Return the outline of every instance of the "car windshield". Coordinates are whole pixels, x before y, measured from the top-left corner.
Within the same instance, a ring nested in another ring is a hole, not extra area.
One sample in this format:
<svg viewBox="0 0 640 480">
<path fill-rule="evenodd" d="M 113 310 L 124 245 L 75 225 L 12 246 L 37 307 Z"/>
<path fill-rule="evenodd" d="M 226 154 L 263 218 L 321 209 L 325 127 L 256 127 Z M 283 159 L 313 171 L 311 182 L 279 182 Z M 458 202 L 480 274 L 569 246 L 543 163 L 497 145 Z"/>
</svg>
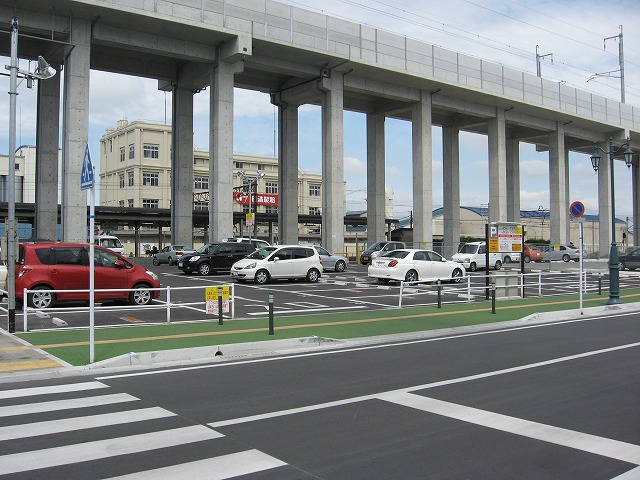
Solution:
<svg viewBox="0 0 640 480">
<path fill-rule="evenodd" d="M 378 251 L 382 249 L 385 244 L 386 243 L 378 242 L 370 246 L 367 250 L 372 251 Z"/>
<path fill-rule="evenodd" d="M 206 244 L 199 248 L 196 252 L 198 253 L 202 253 L 206 254 L 211 252 L 218 244 L 216 243 L 214 244 Z"/>
<path fill-rule="evenodd" d="M 264 259 L 266 258 L 278 248 L 276 247 L 268 246 L 270 247 L 265 247 L 255 251 L 245 258 L 256 259 Z"/>
<path fill-rule="evenodd" d="M 459 253 L 469 254 L 473 254 L 477 252 L 478 246 L 477 244 L 465 244 L 460 248 Z"/>
<path fill-rule="evenodd" d="M 402 250 L 395 250 L 384 254 L 383 257 L 387 258 L 391 257 L 392 258 L 405 258 L 409 253 L 408 251 Z"/>
</svg>

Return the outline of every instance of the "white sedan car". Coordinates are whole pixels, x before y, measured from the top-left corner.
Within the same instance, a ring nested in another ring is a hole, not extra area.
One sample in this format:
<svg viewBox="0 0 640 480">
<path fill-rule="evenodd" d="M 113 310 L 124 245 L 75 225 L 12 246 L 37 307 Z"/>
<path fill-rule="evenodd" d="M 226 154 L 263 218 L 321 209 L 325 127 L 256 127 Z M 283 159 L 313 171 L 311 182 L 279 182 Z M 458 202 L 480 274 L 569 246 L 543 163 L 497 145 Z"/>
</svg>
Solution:
<svg viewBox="0 0 640 480">
<path fill-rule="evenodd" d="M 386 283 L 392 280 L 409 282 L 445 280 L 457 283 L 465 276 L 465 271 L 460 263 L 449 261 L 437 253 L 429 250 L 411 249 L 399 249 L 387 253 L 374 259 L 368 269 L 368 276 Z"/>
</svg>

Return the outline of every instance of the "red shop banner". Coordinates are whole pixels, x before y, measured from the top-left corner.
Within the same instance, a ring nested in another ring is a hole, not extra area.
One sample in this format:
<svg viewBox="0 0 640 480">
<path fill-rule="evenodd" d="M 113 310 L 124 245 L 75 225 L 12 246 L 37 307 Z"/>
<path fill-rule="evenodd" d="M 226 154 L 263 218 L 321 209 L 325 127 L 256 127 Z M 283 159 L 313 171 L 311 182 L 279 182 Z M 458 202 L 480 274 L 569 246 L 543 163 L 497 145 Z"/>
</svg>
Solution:
<svg viewBox="0 0 640 480">
<path fill-rule="evenodd" d="M 270 206 L 278 206 L 278 194 L 262 194 L 258 193 L 260 194 L 255 195 L 255 204 L 259 205 Z M 238 203 L 244 205 L 249 205 L 250 201 L 250 196 L 248 193 L 233 191 L 233 199 Z"/>
</svg>

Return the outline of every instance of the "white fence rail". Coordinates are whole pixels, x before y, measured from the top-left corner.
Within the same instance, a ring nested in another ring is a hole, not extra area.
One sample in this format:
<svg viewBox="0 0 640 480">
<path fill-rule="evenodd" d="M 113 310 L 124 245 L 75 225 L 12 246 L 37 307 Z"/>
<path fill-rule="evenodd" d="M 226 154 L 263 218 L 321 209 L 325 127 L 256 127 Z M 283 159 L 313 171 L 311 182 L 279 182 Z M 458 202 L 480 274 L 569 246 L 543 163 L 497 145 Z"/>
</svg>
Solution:
<svg viewBox="0 0 640 480">
<path fill-rule="evenodd" d="M 543 297 L 543 288 L 556 288 L 556 295 L 560 295 L 568 290 L 575 290 L 570 293 L 578 293 L 580 289 L 580 273 L 567 272 L 556 272 L 551 276 L 560 280 L 550 282 L 547 278 L 543 283 L 543 279 L 552 275 L 547 272 L 538 272 L 534 273 L 519 273 L 497 274 L 488 276 L 490 285 L 486 285 L 487 276 L 468 276 L 464 278 L 462 283 L 466 283 L 466 287 L 463 291 L 458 284 L 444 283 L 429 281 L 407 282 L 400 282 L 398 307 L 402 307 L 403 298 L 407 293 L 407 287 L 432 283 L 432 289 L 420 292 L 410 289 L 409 295 L 433 295 L 433 289 L 442 294 L 454 294 L 461 295 L 462 291 L 467 303 L 477 298 L 489 299 L 492 289 L 496 289 L 496 298 L 510 298 Z M 582 283 L 582 289 L 583 293 L 595 292 L 600 290 L 602 277 L 601 273 L 593 273 L 583 272 Z M 486 284 L 471 283 L 480 279 Z"/>
<path fill-rule="evenodd" d="M 136 305 L 136 309 L 153 310 L 165 310 L 165 323 L 171 323 L 171 311 L 176 308 L 197 310 L 200 314 L 206 310 L 201 309 L 203 301 L 189 302 L 176 301 L 176 296 L 180 291 L 197 290 L 202 290 L 202 297 L 204 301 L 206 289 L 211 288 L 211 284 L 204 286 L 182 287 L 174 287 L 148 288 L 149 291 L 161 291 L 161 296 L 146 305 Z M 43 290 L 32 290 L 24 289 L 23 294 L 23 331 L 28 332 L 29 315 L 35 315 L 40 317 L 62 312 L 72 312 L 76 313 L 89 312 L 89 306 L 75 307 L 52 307 L 43 310 L 29 306 L 27 300 L 29 293 Z M 226 318 L 235 319 L 235 284 L 227 285 L 218 285 L 218 292 L 221 292 L 223 287 L 229 287 L 229 314 Z M 111 311 L 122 310 L 122 306 L 103 305 L 98 303 L 95 306 L 95 311 Z M 90 290 L 46 290 L 51 293 L 90 293 Z M 130 292 L 137 289 L 95 289 L 95 293 L 110 292 Z"/>
</svg>

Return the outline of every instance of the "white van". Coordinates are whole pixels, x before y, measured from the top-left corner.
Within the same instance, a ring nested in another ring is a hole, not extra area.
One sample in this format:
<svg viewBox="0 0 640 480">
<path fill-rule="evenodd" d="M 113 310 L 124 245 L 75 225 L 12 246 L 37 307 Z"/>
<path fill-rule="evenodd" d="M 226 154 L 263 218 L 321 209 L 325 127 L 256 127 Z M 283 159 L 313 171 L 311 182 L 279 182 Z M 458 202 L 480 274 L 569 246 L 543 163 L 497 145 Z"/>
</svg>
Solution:
<svg viewBox="0 0 640 480">
<path fill-rule="evenodd" d="M 124 255 L 124 248 L 118 237 L 109 235 L 95 235 L 94 238 L 94 244 L 107 248 L 119 254 Z"/>
<path fill-rule="evenodd" d="M 470 242 L 465 244 L 460 248 L 459 252 L 453 255 L 452 260 L 462 264 L 467 271 L 474 271 L 481 268 L 486 268 L 486 242 Z M 489 258 L 490 266 L 497 270 L 501 269 L 502 263 L 502 254 L 498 253 L 490 253 Z"/>
</svg>

